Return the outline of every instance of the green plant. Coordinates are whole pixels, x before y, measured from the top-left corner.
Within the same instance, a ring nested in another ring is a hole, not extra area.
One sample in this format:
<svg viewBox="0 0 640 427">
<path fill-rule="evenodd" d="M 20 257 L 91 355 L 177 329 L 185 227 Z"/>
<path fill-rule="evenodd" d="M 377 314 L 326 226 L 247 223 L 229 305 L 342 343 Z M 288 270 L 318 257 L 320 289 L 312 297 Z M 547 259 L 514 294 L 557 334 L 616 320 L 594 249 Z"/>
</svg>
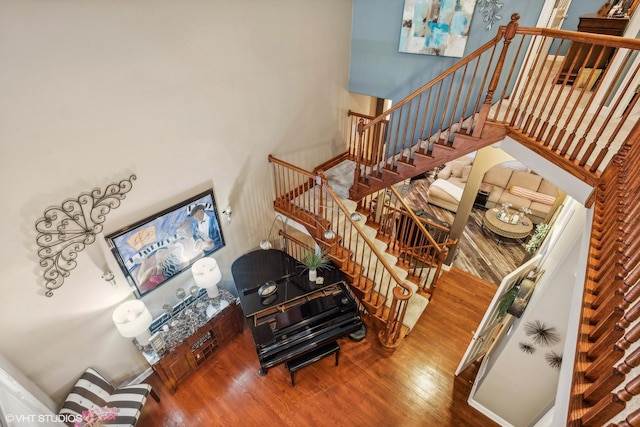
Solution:
<svg viewBox="0 0 640 427">
<path fill-rule="evenodd" d="M 500 321 L 505 317 L 509 308 L 513 303 L 517 295 L 520 288 L 520 281 L 518 281 L 507 291 L 501 299 L 498 304 L 497 313 L 497 320 Z"/>
<path fill-rule="evenodd" d="M 539 223 L 536 227 L 535 231 L 531 238 L 527 243 L 525 247 L 526 252 L 530 254 L 534 254 L 544 239 L 550 228 L 549 224 L 543 223 Z"/>
<path fill-rule="evenodd" d="M 302 260 L 302 264 L 309 270 L 314 270 L 331 269 L 332 267 L 330 260 L 326 252 L 321 251 L 310 250 L 306 254 Z"/>
</svg>

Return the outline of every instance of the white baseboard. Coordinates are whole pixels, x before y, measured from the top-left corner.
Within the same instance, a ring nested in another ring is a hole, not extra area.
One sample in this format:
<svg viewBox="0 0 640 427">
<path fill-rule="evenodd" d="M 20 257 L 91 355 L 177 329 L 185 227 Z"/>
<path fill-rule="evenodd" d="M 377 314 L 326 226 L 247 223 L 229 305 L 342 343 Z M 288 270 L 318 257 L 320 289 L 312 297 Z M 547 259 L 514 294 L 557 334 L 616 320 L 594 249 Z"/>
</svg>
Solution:
<svg viewBox="0 0 640 427">
<path fill-rule="evenodd" d="M 469 405 L 471 406 L 498 424 L 503 427 L 514 427 L 514 426 L 496 414 L 474 400 L 470 397 L 468 400 Z"/>
</svg>

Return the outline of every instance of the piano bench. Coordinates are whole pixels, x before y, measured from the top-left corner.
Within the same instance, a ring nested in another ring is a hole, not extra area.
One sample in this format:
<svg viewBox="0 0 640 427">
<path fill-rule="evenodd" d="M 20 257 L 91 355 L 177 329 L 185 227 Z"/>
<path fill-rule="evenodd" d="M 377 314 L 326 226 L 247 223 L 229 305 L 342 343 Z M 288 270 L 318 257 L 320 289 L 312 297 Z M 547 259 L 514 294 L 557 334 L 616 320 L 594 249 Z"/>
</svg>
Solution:
<svg viewBox="0 0 640 427">
<path fill-rule="evenodd" d="M 333 342 L 309 352 L 289 361 L 285 362 L 286 367 L 290 373 L 291 377 L 291 384 L 293 388 L 295 385 L 295 372 L 318 361 L 335 353 L 335 366 L 338 366 L 340 348 L 337 342 L 333 340 Z"/>
</svg>

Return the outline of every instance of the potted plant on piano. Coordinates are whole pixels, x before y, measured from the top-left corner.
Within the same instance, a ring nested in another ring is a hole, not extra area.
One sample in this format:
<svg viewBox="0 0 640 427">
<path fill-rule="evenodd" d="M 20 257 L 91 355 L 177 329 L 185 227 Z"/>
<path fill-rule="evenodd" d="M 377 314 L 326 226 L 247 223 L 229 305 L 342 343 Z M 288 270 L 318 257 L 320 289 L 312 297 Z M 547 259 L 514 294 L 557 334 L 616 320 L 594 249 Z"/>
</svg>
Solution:
<svg viewBox="0 0 640 427">
<path fill-rule="evenodd" d="M 326 252 L 320 250 L 316 250 L 310 249 L 306 254 L 302 260 L 302 264 L 308 269 L 309 273 L 309 279 L 311 282 L 315 282 L 317 278 L 317 270 L 327 269 L 327 270 L 332 268 L 331 262 L 328 257 Z"/>
</svg>

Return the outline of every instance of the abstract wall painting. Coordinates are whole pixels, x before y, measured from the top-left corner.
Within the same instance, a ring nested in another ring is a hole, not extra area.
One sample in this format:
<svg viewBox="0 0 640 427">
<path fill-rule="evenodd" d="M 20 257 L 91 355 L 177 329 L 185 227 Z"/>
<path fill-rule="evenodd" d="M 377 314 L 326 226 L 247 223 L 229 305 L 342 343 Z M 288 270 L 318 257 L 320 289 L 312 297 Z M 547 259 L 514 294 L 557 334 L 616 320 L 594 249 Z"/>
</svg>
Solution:
<svg viewBox="0 0 640 427">
<path fill-rule="evenodd" d="M 472 0 L 405 0 L 402 22 L 402 27 L 399 46 L 399 51 L 405 53 L 422 54 L 455 57 L 463 57 L 466 44 L 471 20 L 476 1 Z"/>
<path fill-rule="evenodd" d="M 225 246 L 213 191 L 210 189 L 104 237 L 119 265 L 137 297 L 140 298 L 155 289 L 191 266 L 195 261 L 220 249 Z"/>
</svg>

